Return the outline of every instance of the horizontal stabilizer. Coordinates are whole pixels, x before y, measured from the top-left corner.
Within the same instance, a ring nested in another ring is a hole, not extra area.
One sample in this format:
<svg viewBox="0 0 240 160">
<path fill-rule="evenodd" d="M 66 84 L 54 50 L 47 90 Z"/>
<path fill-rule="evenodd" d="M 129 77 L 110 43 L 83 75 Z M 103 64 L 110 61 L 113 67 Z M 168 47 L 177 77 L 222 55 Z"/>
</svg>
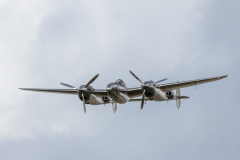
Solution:
<svg viewBox="0 0 240 160">
<path fill-rule="evenodd" d="M 129 102 L 142 101 L 142 98 L 137 98 L 139 99 L 130 99 Z M 143 101 L 148 101 L 150 99 L 146 99 Z"/>
<path fill-rule="evenodd" d="M 175 98 L 186 99 L 191 98 L 187 96 L 178 96 Z"/>
</svg>

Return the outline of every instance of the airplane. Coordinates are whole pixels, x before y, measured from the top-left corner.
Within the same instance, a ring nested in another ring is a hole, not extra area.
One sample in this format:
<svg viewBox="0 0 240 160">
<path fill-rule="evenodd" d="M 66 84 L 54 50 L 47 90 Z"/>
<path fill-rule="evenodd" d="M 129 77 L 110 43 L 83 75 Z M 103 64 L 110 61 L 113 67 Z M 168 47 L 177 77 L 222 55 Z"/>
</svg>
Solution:
<svg viewBox="0 0 240 160">
<path fill-rule="evenodd" d="M 30 88 L 20 88 L 18 89 L 30 91 L 45 92 L 53 93 L 70 94 L 78 95 L 79 99 L 83 102 L 83 109 L 86 114 L 86 104 L 96 105 L 107 104 L 112 103 L 112 107 L 115 114 L 117 107 L 117 103 L 122 104 L 129 102 L 141 101 L 140 109 L 143 109 L 145 101 L 161 101 L 176 100 L 176 104 L 178 109 L 180 109 L 181 99 L 186 99 L 190 97 L 186 96 L 181 96 L 180 89 L 181 88 L 189 87 L 222 79 L 227 77 L 228 75 L 221 76 L 210 78 L 201 79 L 186 81 L 172 83 L 164 84 L 157 84 L 168 79 L 166 78 L 155 82 L 151 80 L 143 82 L 130 70 L 131 75 L 135 77 L 139 81 L 142 83 L 141 87 L 132 88 L 128 88 L 126 84 L 123 80 L 119 79 L 114 82 L 108 84 L 106 89 L 94 89 L 90 84 L 94 82 L 100 74 L 95 75 L 86 85 L 82 85 L 78 88 L 72 86 L 64 83 L 60 83 L 60 84 L 73 89 L 52 89 Z M 174 94 L 173 90 L 176 90 L 176 94 Z M 135 98 L 142 96 L 142 98 Z"/>
</svg>

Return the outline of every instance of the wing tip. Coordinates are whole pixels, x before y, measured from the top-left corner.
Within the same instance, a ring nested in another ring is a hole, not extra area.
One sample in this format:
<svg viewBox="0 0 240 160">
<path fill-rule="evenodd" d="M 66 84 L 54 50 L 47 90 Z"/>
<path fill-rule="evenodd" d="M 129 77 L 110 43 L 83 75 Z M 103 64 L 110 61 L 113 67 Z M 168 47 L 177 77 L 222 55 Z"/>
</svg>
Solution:
<svg viewBox="0 0 240 160">
<path fill-rule="evenodd" d="M 225 76 L 220 76 L 220 80 L 221 79 L 228 77 L 228 75 L 223 75 Z"/>
</svg>

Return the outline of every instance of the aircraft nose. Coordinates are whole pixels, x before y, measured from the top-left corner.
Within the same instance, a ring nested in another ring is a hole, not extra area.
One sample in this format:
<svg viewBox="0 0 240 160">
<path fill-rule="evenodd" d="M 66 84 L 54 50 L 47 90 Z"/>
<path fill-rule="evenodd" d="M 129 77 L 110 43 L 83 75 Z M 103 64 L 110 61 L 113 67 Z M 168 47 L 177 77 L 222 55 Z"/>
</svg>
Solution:
<svg viewBox="0 0 240 160">
<path fill-rule="evenodd" d="M 106 89 L 108 93 L 109 92 L 112 92 L 114 88 L 114 84 L 113 83 L 109 83 L 111 84 L 108 84 Z"/>
<path fill-rule="evenodd" d="M 111 83 L 109 84 L 108 84 L 106 89 L 109 90 L 111 90 L 113 86 L 113 84 Z"/>
<path fill-rule="evenodd" d="M 110 84 L 112 85 L 108 85 L 106 90 L 107 90 L 108 95 L 111 97 L 114 97 L 112 96 L 116 95 L 116 91 L 115 84 Z"/>
</svg>

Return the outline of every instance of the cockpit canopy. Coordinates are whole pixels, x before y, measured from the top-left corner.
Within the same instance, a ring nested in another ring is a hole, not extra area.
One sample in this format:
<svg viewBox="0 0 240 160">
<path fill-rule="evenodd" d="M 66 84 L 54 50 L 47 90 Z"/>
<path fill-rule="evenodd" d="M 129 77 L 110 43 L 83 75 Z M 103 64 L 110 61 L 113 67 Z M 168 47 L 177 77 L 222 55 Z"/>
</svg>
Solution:
<svg viewBox="0 0 240 160">
<path fill-rule="evenodd" d="M 145 80 L 144 85 L 155 85 L 153 86 L 158 87 L 158 85 L 154 82 L 151 80 L 150 81 L 146 81 Z"/>
<path fill-rule="evenodd" d="M 116 80 L 115 84 L 116 83 L 127 88 L 127 86 L 125 82 L 121 79 L 120 79 Z"/>
<path fill-rule="evenodd" d="M 144 85 L 150 85 L 154 83 L 153 81 L 146 81 L 145 80 Z"/>
</svg>

